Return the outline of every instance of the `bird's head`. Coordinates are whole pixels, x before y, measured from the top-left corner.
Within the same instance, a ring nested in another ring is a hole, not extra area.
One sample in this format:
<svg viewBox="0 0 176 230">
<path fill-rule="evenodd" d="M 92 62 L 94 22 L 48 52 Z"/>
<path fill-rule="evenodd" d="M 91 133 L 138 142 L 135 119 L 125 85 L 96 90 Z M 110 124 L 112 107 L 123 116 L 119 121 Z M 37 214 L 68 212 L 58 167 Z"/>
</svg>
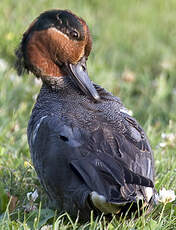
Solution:
<svg viewBox="0 0 176 230">
<path fill-rule="evenodd" d="M 16 52 L 17 58 L 16 66 L 19 76 L 26 70 L 32 72 L 36 76 L 44 81 L 50 77 L 59 77 L 63 76 L 71 78 L 79 89 L 83 91 L 87 95 L 91 96 L 95 100 L 99 100 L 99 96 L 97 92 L 89 78 L 87 71 L 86 62 L 91 51 L 92 45 L 92 38 L 88 27 L 84 20 L 67 10 L 51 10 L 43 13 L 35 19 L 24 34 L 19 47 Z"/>
</svg>

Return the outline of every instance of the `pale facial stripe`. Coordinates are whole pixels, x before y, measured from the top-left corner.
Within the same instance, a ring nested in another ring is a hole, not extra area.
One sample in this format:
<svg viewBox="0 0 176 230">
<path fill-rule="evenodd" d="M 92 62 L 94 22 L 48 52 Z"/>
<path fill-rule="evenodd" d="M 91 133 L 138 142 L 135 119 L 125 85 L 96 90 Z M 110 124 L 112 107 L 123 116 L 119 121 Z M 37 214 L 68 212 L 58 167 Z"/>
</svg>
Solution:
<svg viewBox="0 0 176 230">
<path fill-rule="evenodd" d="M 53 31 L 58 33 L 63 36 L 67 39 L 70 40 L 70 38 L 65 34 L 59 30 L 57 30 L 57 29 L 53 27 L 48 30 L 53 30 Z"/>
</svg>

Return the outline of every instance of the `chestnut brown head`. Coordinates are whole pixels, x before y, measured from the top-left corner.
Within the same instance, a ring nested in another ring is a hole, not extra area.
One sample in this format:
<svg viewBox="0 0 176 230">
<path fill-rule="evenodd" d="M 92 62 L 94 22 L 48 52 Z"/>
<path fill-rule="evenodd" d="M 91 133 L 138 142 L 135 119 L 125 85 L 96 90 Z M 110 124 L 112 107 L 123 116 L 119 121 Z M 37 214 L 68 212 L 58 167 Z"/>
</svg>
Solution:
<svg viewBox="0 0 176 230">
<path fill-rule="evenodd" d="M 19 76 L 25 71 L 23 70 L 31 71 L 35 76 L 40 77 L 44 82 L 46 77 L 58 77 L 63 76 L 70 77 L 79 88 L 86 94 L 88 94 L 96 100 L 98 100 L 99 96 L 88 76 L 87 72 L 86 61 L 90 53 L 92 46 L 92 39 L 87 25 L 84 20 L 78 17 L 71 12 L 66 10 L 51 10 L 43 13 L 35 19 L 24 34 L 18 50 L 16 52 L 17 59 L 16 66 Z"/>
</svg>

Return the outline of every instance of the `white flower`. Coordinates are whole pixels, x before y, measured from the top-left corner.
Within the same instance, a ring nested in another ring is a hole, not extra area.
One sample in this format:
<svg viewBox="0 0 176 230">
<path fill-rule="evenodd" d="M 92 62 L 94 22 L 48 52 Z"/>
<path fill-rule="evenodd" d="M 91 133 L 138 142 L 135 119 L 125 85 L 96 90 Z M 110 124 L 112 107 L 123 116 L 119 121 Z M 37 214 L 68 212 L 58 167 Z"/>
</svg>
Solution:
<svg viewBox="0 0 176 230">
<path fill-rule="evenodd" d="M 33 202 L 37 199 L 38 195 L 38 193 L 36 189 L 34 192 L 31 192 L 27 193 L 27 198 L 29 201 L 33 201 Z"/>
<path fill-rule="evenodd" d="M 159 146 L 162 148 L 166 147 L 167 146 L 166 142 L 162 142 L 158 144 L 160 145 Z"/>
<path fill-rule="evenodd" d="M 161 135 L 162 139 L 168 140 L 168 141 L 172 142 L 176 139 L 176 135 L 174 133 L 170 133 L 166 134 L 167 133 L 162 133 Z"/>
<path fill-rule="evenodd" d="M 167 134 L 166 133 L 162 133 L 161 135 L 162 139 L 166 139 L 167 138 Z"/>
<path fill-rule="evenodd" d="M 165 204 L 171 202 L 175 200 L 176 198 L 175 194 L 173 190 L 167 190 L 164 188 L 162 188 L 159 192 L 158 201 Z"/>
</svg>

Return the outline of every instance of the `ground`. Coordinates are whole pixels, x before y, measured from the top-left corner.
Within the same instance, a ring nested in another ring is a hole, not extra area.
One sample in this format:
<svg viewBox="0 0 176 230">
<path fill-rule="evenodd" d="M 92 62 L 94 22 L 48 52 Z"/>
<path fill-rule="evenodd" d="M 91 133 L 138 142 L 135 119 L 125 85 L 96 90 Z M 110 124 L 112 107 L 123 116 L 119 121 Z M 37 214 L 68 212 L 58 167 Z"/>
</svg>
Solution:
<svg viewBox="0 0 176 230">
<path fill-rule="evenodd" d="M 156 173 L 155 183 L 157 191 L 164 187 L 176 191 L 176 80 L 176 31 L 175 20 L 176 4 L 175 0 L 166 1 L 162 0 L 135 0 L 131 1 L 123 0 L 100 1 L 96 0 L 68 0 L 62 1 L 32 0 L 28 1 L 0 0 L 0 7 L 0 126 L 0 229 L 38 229 L 42 226 L 52 229 L 152 229 L 174 229 L 176 225 L 176 201 L 165 205 L 161 203 L 155 207 L 152 213 L 147 216 L 143 215 L 136 219 L 114 219 L 109 223 L 103 218 L 94 222 L 90 216 L 90 222 L 83 224 L 71 220 L 67 214 L 58 217 L 53 210 L 46 208 L 46 197 L 39 183 L 31 162 L 26 135 L 26 129 L 32 107 L 40 87 L 40 81 L 36 81 L 32 75 L 26 75 L 22 77 L 18 77 L 14 69 L 15 56 L 14 51 L 17 47 L 24 31 L 34 18 L 42 11 L 55 8 L 69 9 L 85 19 L 89 26 L 93 37 L 93 50 L 88 61 L 89 74 L 93 80 L 121 98 L 125 106 L 131 110 L 134 116 L 143 127 L 148 136 L 154 153 Z M 34 201 L 27 197 L 28 193 L 37 190 L 39 197 Z"/>
</svg>

